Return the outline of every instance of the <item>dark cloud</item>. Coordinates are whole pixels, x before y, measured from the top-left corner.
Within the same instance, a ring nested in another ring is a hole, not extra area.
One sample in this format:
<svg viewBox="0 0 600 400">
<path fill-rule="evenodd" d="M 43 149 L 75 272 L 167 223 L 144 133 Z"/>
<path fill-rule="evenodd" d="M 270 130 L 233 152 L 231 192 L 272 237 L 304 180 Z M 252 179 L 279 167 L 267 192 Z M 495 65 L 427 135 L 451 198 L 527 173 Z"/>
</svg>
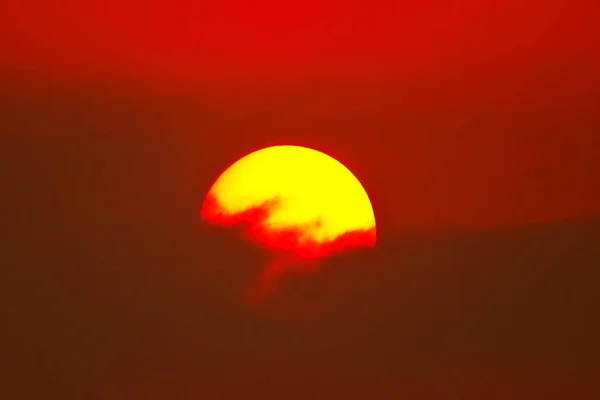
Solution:
<svg viewBox="0 0 600 400">
<path fill-rule="evenodd" d="M 211 183 L 226 164 L 259 142 L 249 140 L 226 150 L 201 130 L 220 129 L 199 107 L 193 106 L 196 139 L 186 133 L 185 105 L 174 114 L 164 103 L 107 99 L 51 95 L 50 99 L 32 96 L 5 103 L 1 147 L 3 191 L 2 262 L 0 285 L 3 398 L 242 398 L 441 398 L 595 398 L 600 328 L 597 324 L 600 223 L 595 217 L 509 229 L 452 230 L 409 233 L 390 223 L 386 214 L 395 201 L 374 196 L 382 227 L 377 248 L 337 256 L 322 262 L 316 270 L 287 270 L 273 294 L 257 307 L 247 307 L 243 295 L 269 261 L 268 254 L 235 236 L 199 224 L 199 207 Z"/>
</svg>

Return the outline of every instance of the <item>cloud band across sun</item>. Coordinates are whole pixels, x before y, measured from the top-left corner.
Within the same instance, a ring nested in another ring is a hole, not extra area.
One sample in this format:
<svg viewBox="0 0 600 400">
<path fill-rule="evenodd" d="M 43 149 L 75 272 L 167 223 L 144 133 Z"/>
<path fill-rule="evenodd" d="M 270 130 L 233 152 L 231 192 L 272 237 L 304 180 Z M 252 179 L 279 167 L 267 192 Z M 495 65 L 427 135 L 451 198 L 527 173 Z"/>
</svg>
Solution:
<svg viewBox="0 0 600 400">
<path fill-rule="evenodd" d="M 376 239 L 376 226 L 374 214 L 369 197 L 359 181 L 345 166 L 330 156 L 312 149 L 296 146 L 274 146 L 254 152 L 237 161 L 221 174 L 211 188 L 202 206 L 201 215 L 204 220 L 217 225 L 242 227 L 250 239 L 272 251 L 289 253 L 304 258 L 319 258 L 351 247 L 374 246 Z"/>
</svg>

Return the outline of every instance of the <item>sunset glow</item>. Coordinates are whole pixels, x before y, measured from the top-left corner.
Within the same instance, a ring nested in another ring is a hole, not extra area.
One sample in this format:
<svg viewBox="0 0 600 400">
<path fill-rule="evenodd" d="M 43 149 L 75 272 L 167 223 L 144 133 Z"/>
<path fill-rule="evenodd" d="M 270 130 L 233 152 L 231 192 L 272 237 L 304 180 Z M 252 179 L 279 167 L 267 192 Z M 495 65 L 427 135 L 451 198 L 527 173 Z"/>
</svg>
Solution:
<svg viewBox="0 0 600 400">
<path fill-rule="evenodd" d="M 304 258 L 317 258 L 351 247 L 374 245 L 376 238 L 374 213 L 368 195 L 356 177 L 343 165 L 332 157 L 318 151 L 298 146 L 274 146 L 257 151 L 242 158 L 229 167 L 217 180 L 211 188 L 203 205 L 201 213 L 203 219 L 217 225 L 226 226 L 243 226 L 250 239 L 272 251 L 291 253 Z"/>
</svg>

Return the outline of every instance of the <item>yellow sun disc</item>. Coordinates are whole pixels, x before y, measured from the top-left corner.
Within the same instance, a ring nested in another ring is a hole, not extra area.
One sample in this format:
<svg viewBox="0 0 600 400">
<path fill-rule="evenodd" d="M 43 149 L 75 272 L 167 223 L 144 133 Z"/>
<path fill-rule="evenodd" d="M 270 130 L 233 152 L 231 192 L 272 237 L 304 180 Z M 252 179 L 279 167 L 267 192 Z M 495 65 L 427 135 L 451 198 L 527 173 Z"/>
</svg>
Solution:
<svg viewBox="0 0 600 400">
<path fill-rule="evenodd" d="M 373 245 L 375 241 L 375 218 L 369 197 L 359 181 L 346 167 L 333 158 L 319 151 L 297 146 L 273 146 L 254 152 L 238 160 L 223 173 L 212 186 L 202 207 L 202 217 L 212 223 L 225 225 L 246 224 L 253 238 L 270 248 L 320 255 L 352 246 Z"/>
</svg>

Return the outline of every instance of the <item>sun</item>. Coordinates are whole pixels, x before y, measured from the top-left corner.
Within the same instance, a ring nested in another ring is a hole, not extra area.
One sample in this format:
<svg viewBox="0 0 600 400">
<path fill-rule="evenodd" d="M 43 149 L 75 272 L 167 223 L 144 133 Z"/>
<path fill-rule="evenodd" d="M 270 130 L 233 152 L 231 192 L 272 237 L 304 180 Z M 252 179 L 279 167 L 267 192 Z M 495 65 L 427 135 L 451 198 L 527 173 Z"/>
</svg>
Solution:
<svg viewBox="0 0 600 400">
<path fill-rule="evenodd" d="M 286 145 L 265 148 L 252 153 L 238 160 L 221 174 L 210 189 L 202 205 L 201 214 L 202 219 L 215 225 L 241 227 L 252 241 L 274 252 L 294 255 L 300 258 L 320 258 L 349 248 L 376 245 L 376 222 L 370 199 L 360 182 L 349 169 L 332 157 L 319 151 L 304 147 Z"/>
</svg>

